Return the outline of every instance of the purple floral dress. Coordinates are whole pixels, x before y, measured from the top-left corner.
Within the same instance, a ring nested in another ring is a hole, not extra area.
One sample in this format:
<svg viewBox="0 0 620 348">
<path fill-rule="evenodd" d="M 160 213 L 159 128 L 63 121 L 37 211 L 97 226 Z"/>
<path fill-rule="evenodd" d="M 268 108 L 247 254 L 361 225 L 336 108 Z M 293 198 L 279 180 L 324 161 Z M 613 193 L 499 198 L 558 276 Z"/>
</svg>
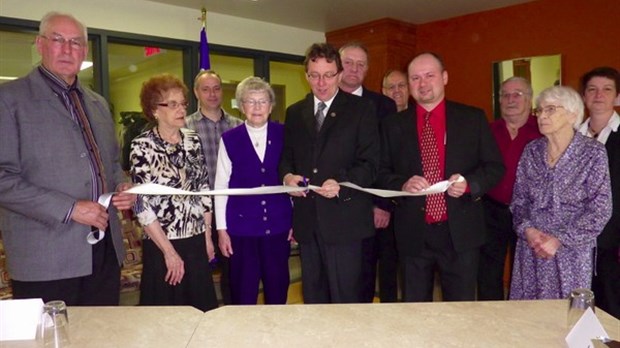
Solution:
<svg viewBox="0 0 620 348">
<path fill-rule="evenodd" d="M 530 142 L 526 147 L 519 162 L 511 207 L 515 231 L 518 235 L 510 293 L 510 299 L 554 299 L 567 298 L 571 290 L 578 288 L 589 288 L 591 284 L 596 238 L 602 231 L 612 212 L 611 190 L 607 154 L 603 145 L 577 133 L 564 153 L 553 168 L 546 165 L 548 139 L 542 138 Z M 527 227 L 534 227 L 559 239 L 561 245 L 552 259 L 538 258 L 533 250 L 528 245 L 524 234 Z"/>
</svg>

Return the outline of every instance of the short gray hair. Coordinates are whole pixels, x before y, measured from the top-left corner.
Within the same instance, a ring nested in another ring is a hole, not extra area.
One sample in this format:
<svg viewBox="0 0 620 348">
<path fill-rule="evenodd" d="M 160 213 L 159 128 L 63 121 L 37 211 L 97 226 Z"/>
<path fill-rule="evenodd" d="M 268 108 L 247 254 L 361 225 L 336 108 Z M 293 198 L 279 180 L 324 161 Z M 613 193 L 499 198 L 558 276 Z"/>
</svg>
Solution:
<svg viewBox="0 0 620 348">
<path fill-rule="evenodd" d="M 549 103 L 562 106 L 566 110 L 574 114 L 576 118 L 573 128 L 578 129 L 584 118 L 584 105 L 581 96 L 572 88 L 564 86 L 553 86 L 542 91 L 536 100 L 536 106 L 539 107 L 542 102 Z"/>
<path fill-rule="evenodd" d="M 240 102 L 242 101 L 244 95 L 249 92 L 266 92 L 269 96 L 270 101 L 272 105 L 275 105 L 275 94 L 272 88 L 269 83 L 258 77 L 250 76 L 241 81 L 237 86 L 235 96 L 237 101 Z"/>
<path fill-rule="evenodd" d="M 502 82 L 501 87 L 503 88 L 505 84 L 506 84 L 513 81 L 517 81 L 523 83 L 526 87 L 526 91 L 529 95 L 531 97 L 533 93 L 532 87 L 530 81 L 525 78 L 517 76 L 512 76 Z"/>
<path fill-rule="evenodd" d="M 222 80 L 219 74 L 213 70 L 207 69 L 201 69 L 194 79 L 194 89 L 197 90 L 199 86 L 199 81 L 202 76 L 207 75 L 215 78 L 219 81 L 220 85 L 222 84 Z"/>
<path fill-rule="evenodd" d="M 52 21 L 57 18 L 63 17 L 73 21 L 83 34 L 85 40 L 88 40 L 87 28 L 83 23 L 78 20 L 72 15 L 70 14 L 52 11 L 45 14 L 42 18 L 40 22 L 39 29 L 39 35 L 44 36 L 49 29 Z"/>
</svg>

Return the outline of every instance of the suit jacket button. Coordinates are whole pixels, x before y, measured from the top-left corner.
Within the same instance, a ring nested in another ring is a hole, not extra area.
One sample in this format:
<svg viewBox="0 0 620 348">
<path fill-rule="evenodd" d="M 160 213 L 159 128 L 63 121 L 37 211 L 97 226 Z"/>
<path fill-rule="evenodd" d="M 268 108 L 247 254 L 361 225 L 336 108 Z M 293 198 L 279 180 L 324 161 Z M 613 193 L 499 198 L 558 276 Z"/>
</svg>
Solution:
<svg viewBox="0 0 620 348">
<path fill-rule="evenodd" d="M 314 174 L 318 173 L 318 169 L 317 168 L 313 168 L 312 171 Z"/>
</svg>

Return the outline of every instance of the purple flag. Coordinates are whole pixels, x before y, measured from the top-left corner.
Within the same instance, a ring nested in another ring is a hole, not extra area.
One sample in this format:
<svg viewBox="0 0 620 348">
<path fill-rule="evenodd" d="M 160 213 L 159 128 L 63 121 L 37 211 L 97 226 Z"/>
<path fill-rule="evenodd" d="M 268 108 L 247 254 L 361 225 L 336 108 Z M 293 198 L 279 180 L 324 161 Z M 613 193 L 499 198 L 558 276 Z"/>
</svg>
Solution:
<svg viewBox="0 0 620 348">
<path fill-rule="evenodd" d="M 209 50 L 205 26 L 203 26 L 201 31 L 200 34 L 200 69 L 202 69 L 206 70 L 210 69 L 210 65 Z"/>
</svg>

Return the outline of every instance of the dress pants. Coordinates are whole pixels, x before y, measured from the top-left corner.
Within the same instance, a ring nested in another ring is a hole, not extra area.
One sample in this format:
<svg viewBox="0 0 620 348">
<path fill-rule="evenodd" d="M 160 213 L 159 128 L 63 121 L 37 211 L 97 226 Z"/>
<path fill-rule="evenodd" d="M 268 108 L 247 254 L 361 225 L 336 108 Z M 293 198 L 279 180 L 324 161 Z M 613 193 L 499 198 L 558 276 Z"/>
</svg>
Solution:
<svg viewBox="0 0 620 348">
<path fill-rule="evenodd" d="M 485 219 L 487 230 L 487 239 L 485 244 L 481 247 L 480 254 L 478 277 L 478 300 L 504 300 L 504 275 L 506 255 L 510 249 L 510 262 L 511 268 L 517 239 L 516 234 L 513 229 L 512 216 L 508 206 L 489 199 L 485 197 L 484 204 Z"/>
<path fill-rule="evenodd" d="M 392 221 L 390 218 L 390 223 L 386 228 L 376 229 L 376 235 L 363 240 L 363 250 L 364 264 L 362 272 L 364 281 L 363 302 L 370 303 L 374 301 L 377 276 L 378 273 L 379 297 L 381 303 L 393 302 L 397 302 L 398 298 L 398 257 Z"/>
<path fill-rule="evenodd" d="M 377 271 L 378 251 L 378 245 L 375 235 L 362 240 L 362 255 L 363 259 L 362 276 L 363 279 L 362 302 L 368 303 L 372 303 L 375 295 Z"/>
<path fill-rule="evenodd" d="M 596 271 L 592 281 L 592 286 L 595 296 L 596 305 L 618 319 L 620 319 L 620 250 L 613 248 L 598 248 L 596 254 Z"/>
<path fill-rule="evenodd" d="M 220 273 L 220 280 L 219 285 L 222 298 L 222 303 L 225 305 L 229 305 L 232 303 L 230 289 L 229 263 L 229 259 L 223 256 L 219 247 L 219 236 L 215 227 L 216 226 L 215 214 L 213 214 L 212 219 L 213 232 L 212 235 L 217 262 L 213 265 L 214 269 L 219 269 Z"/>
<path fill-rule="evenodd" d="M 290 243 L 288 239 L 288 231 L 268 236 L 240 236 L 230 235 L 233 252 L 229 260 L 230 268 L 230 277 L 231 297 L 233 305 L 252 305 L 257 303 L 260 282 L 262 281 L 265 304 L 286 304 L 290 280 L 288 259 L 290 255 Z"/>
<path fill-rule="evenodd" d="M 393 224 L 391 219 L 389 225 L 384 229 L 378 229 L 376 235 L 378 259 L 379 298 L 382 303 L 394 302 L 398 302 L 398 282 L 399 260 L 395 237 Z"/>
<path fill-rule="evenodd" d="M 91 275 L 80 277 L 47 281 L 22 281 L 12 280 L 13 299 L 36 298 L 42 298 L 44 302 L 55 300 L 62 300 L 69 306 L 114 306 L 119 304 L 120 294 L 120 270 L 110 232 L 108 227 L 103 240 L 92 246 L 93 260 L 93 271 Z"/>
<path fill-rule="evenodd" d="M 479 248 L 475 248 L 459 252 L 455 252 L 451 239 L 449 228 L 446 222 L 432 224 L 425 224 L 423 233 L 425 238 L 425 247 L 419 255 L 406 257 L 402 262 L 404 269 L 404 302 L 431 302 L 433 298 L 434 274 L 437 268 L 440 273 L 441 286 L 444 301 L 474 301 L 478 266 Z"/>
<path fill-rule="evenodd" d="M 308 304 L 329 303 L 357 303 L 362 302 L 363 281 L 362 274 L 363 257 L 362 252 L 362 240 L 341 244 L 326 244 L 316 232 L 312 241 L 299 244 L 302 270 L 302 286 L 304 303 Z"/>
</svg>

